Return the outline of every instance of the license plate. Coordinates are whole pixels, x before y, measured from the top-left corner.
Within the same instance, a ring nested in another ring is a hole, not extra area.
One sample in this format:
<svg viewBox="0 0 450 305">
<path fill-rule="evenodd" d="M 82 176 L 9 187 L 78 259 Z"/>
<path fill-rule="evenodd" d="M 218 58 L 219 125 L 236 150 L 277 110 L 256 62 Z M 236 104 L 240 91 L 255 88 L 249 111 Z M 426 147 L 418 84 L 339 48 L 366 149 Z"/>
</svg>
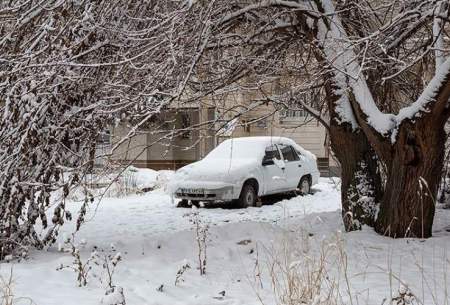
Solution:
<svg viewBox="0 0 450 305">
<path fill-rule="evenodd" d="M 202 189 L 181 189 L 181 192 L 187 194 L 204 194 L 204 190 Z"/>
</svg>

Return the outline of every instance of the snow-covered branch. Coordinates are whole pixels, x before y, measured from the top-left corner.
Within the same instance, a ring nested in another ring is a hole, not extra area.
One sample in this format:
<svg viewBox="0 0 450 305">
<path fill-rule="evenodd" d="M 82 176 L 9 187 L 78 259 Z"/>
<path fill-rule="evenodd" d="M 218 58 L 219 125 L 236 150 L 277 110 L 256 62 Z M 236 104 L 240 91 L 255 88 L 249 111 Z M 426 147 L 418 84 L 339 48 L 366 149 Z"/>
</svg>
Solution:
<svg viewBox="0 0 450 305">
<path fill-rule="evenodd" d="M 396 117 L 397 128 L 405 119 L 411 120 L 432 112 L 434 107 L 439 107 L 438 111 L 442 111 L 448 107 L 450 95 L 450 56 L 439 67 L 435 75 L 429 83 L 419 98 L 412 104 L 400 110 Z"/>
</svg>

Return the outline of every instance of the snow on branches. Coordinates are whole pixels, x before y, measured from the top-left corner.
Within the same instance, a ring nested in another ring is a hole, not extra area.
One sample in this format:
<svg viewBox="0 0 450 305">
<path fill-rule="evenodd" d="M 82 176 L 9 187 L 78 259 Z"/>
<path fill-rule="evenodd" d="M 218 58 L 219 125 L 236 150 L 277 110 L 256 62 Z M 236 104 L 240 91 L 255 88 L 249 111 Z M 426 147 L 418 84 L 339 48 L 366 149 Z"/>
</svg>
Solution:
<svg viewBox="0 0 450 305">
<path fill-rule="evenodd" d="M 65 208 L 65 199 L 71 189 L 82 181 L 84 176 L 92 170 L 97 137 L 109 124 L 126 119 L 140 126 L 151 120 L 171 101 L 180 97 L 186 89 L 187 83 L 195 63 L 192 59 L 200 55 L 204 31 L 191 32 L 205 27 L 201 22 L 208 13 L 207 9 L 192 13 L 181 3 L 166 1 L 138 1 L 118 0 L 112 5 L 110 1 L 53 1 L 32 0 L 28 1 L 4 1 L 0 3 L 0 259 L 30 245 L 40 248 L 55 241 L 59 227 L 73 217 Z M 51 199 L 58 189 L 61 195 Z M 44 230 L 35 230 L 39 226 Z"/>
<path fill-rule="evenodd" d="M 441 36 L 444 32 L 446 17 L 444 1 L 428 0 L 401 1 L 374 8 L 362 8 L 357 1 L 306 0 L 300 1 L 269 0 L 264 1 L 170 1 L 121 0 L 109 1 L 60 0 L 0 1 L 0 259 L 29 245 L 41 247 L 54 242 L 59 227 L 73 216 L 65 210 L 65 199 L 71 188 L 77 185 L 92 168 L 97 137 L 108 125 L 121 120 L 132 121 L 134 126 L 127 136 L 132 136 L 170 104 L 183 99 L 194 100 L 211 93 L 225 93 L 244 88 L 263 92 L 264 104 L 274 101 L 265 89 L 275 83 L 280 87 L 302 93 L 329 85 L 331 70 L 337 103 L 315 108 L 329 112 L 330 119 L 362 128 L 372 142 L 389 139 L 403 122 L 434 111 L 446 108 L 450 90 L 440 90 L 448 87 L 450 70 L 446 62 L 418 100 L 425 78 L 416 77 L 419 64 L 437 49 L 439 56 L 444 55 Z M 357 25 L 358 18 L 345 16 L 366 9 L 363 13 L 373 19 L 362 27 Z M 58 189 L 61 195 L 55 201 L 50 198 Z M 431 25 L 436 18 L 434 30 L 427 31 L 427 25 Z M 316 58 L 318 48 L 325 60 Z M 379 16 L 393 16 L 385 22 Z M 395 115 L 405 105 L 413 105 Z M 42 232 L 36 230 L 37 225 L 45 228 Z M 289 96 L 285 91 L 275 96 Z M 347 6 L 334 8 L 334 3 Z M 397 101 L 397 90 L 402 92 Z"/>
</svg>

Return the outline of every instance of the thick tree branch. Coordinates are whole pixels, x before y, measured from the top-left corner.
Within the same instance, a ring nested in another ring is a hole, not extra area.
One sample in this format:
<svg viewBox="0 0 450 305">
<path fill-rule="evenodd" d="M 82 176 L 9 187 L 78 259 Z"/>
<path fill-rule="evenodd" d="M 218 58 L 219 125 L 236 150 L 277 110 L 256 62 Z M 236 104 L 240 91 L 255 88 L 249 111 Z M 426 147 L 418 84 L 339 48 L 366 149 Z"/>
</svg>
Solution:
<svg viewBox="0 0 450 305">
<path fill-rule="evenodd" d="M 439 68 L 436 74 L 427 86 L 420 97 L 411 105 L 400 110 L 399 114 L 396 116 L 397 128 L 401 125 L 404 120 L 412 120 L 419 117 L 426 116 L 431 117 L 434 119 L 438 119 L 443 115 L 445 110 L 449 108 L 450 88 L 450 56 Z"/>
</svg>

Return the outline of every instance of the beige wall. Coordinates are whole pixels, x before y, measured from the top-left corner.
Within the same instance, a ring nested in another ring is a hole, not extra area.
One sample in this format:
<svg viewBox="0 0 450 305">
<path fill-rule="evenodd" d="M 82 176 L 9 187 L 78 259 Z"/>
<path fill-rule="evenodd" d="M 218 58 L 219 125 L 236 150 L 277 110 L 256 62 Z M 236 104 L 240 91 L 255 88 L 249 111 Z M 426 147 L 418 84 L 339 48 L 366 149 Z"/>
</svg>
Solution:
<svg viewBox="0 0 450 305">
<path fill-rule="evenodd" d="M 173 169 L 185 164 L 200 159 L 215 146 L 214 136 L 213 138 L 214 130 L 206 127 L 200 127 L 195 130 L 182 134 L 170 135 L 170 130 L 178 130 L 184 128 L 183 123 L 182 116 L 187 114 L 190 118 L 190 125 L 198 124 L 201 114 L 204 120 L 212 120 L 215 112 L 211 109 L 189 109 L 181 111 L 171 111 L 161 114 L 159 123 L 155 123 L 149 127 L 143 128 L 137 131 L 136 135 L 120 144 L 113 154 L 112 159 L 125 164 L 130 163 L 139 167 L 169 168 Z M 116 127 L 111 128 L 112 140 L 113 146 L 123 139 L 131 129 L 133 125 L 124 123 Z"/>
<path fill-rule="evenodd" d="M 147 132 L 142 130 L 137 132 L 136 136 L 130 138 L 125 140 L 114 150 L 112 158 L 114 160 L 136 160 L 136 163 L 144 163 L 147 159 Z M 111 142 L 113 147 L 119 143 L 122 139 L 127 137 L 127 135 L 132 127 L 126 124 L 122 124 L 115 127 L 111 127 Z"/>
<path fill-rule="evenodd" d="M 281 136 L 290 138 L 303 147 L 313 153 L 319 158 L 324 158 L 328 156 L 326 149 L 326 129 L 314 120 L 309 120 L 305 121 L 302 117 L 296 120 L 291 120 L 288 122 L 280 122 L 278 114 L 266 119 L 266 127 L 259 127 L 256 123 L 245 127 L 238 127 L 233 134 L 232 137 L 255 136 Z"/>
<path fill-rule="evenodd" d="M 280 118 L 280 112 L 275 111 L 273 104 L 260 102 L 257 107 L 253 106 L 258 97 L 255 93 L 238 93 L 226 99 L 227 102 L 223 106 L 224 111 L 231 109 L 233 106 L 240 105 L 244 107 L 238 108 L 228 114 L 228 120 L 247 107 L 251 109 L 240 116 L 239 125 L 232 134 L 232 137 L 255 136 L 282 136 L 291 138 L 304 148 L 312 152 L 319 158 L 328 158 L 326 129 L 314 119 L 310 116 L 305 117 L 285 118 Z M 250 122 L 250 124 L 245 123 Z"/>
<path fill-rule="evenodd" d="M 290 121 L 282 124 L 278 124 L 274 129 L 274 134 L 287 137 L 292 139 L 304 148 L 310 151 L 320 158 L 323 158 L 328 156 L 326 148 L 326 129 L 315 120 L 310 120 L 309 117 L 305 123 L 305 119 L 300 119 L 296 121 Z"/>
</svg>

